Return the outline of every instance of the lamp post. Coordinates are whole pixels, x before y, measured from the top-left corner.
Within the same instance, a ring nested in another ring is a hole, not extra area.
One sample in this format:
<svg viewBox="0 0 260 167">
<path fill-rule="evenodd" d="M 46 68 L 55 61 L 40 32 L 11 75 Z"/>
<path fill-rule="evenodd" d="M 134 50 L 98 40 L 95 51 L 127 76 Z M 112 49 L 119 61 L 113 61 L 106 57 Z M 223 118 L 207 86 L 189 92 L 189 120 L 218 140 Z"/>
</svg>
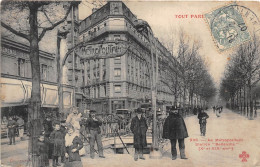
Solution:
<svg viewBox="0 0 260 167">
<path fill-rule="evenodd" d="M 136 20 L 135 22 L 135 26 L 138 31 L 142 33 L 146 33 L 148 37 L 149 45 L 150 43 L 150 48 L 152 63 L 151 82 L 151 89 L 152 109 L 153 113 L 152 140 L 152 144 L 151 148 L 150 157 L 152 159 L 157 159 L 162 158 L 162 155 L 160 151 L 159 150 L 158 135 L 157 126 L 156 107 L 156 101 L 157 89 L 158 69 L 158 63 L 157 46 L 157 42 L 153 36 L 152 31 L 148 23 L 142 20 Z M 156 64 L 156 72 L 154 69 L 154 56 L 155 54 Z"/>
<path fill-rule="evenodd" d="M 67 35 L 70 32 L 68 31 L 66 26 L 64 26 L 59 29 L 58 28 L 57 37 L 57 77 L 58 89 L 59 105 L 59 112 L 62 113 L 63 111 L 63 85 L 62 87 L 63 81 L 63 65 L 61 65 L 61 58 L 60 49 L 61 41 L 62 39 L 66 39 Z"/>
<path fill-rule="evenodd" d="M 162 155 L 160 151 L 159 150 L 158 136 L 157 123 L 157 113 L 156 109 L 157 89 L 158 71 L 158 62 L 157 47 L 156 43 L 157 43 L 154 39 L 154 37 L 150 34 L 152 33 L 148 33 L 148 35 L 150 46 L 152 61 L 152 77 L 151 88 L 152 102 L 153 120 L 153 126 L 152 140 L 152 144 L 151 148 L 150 157 L 152 159 L 157 159 L 162 158 Z M 154 69 L 154 53 L 155 51 L 156 65 L 156 72 Z"/>
</svg>

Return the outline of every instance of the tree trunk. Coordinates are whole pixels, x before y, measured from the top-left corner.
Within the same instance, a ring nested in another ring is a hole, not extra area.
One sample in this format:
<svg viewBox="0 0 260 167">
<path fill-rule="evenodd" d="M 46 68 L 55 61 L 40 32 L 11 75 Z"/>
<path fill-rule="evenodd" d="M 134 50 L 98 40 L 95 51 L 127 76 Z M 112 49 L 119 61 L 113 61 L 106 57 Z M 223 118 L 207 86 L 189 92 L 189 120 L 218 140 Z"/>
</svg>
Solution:
<svg viewBox="0 0 260 167">
<path fill-rule="evenodd" d="M 40 71 L 39 52 L 38 39 L 38 35 L 37 8 L 37 4 L 35 3 L 31 3 L 29 7 L 29 11 L 30 11 L 29 15 L 30 33 L 29 31 L 30 37 L 29 36 L 30 48 L 30 56 L 32 75 L 32 88 L 31 97 L 29 105 L 29 112 L 30 132 L 29 149 L 31 154 L 31 158 L 32 166 L 38 166 L 37 162 L 36 149 L 36 145 L 38 136 L 40 133 L 42 129 L 40 115 L 41 99 L 40 80 L 41 80 L 40 75 Z"/>
<path fill-rule="evenodd" d="M 250 116 L 249 115 L 249 92 L 247 91 L 246 105 L 246 117 Z"/>
<path fill-rule="evenodd" d="M 243 111 L 243 115 L 247 114 L 246 113 L 246 85 L 244 85 L 244 102 Z"/>
<path fill-rule="evenodd" d="M 242 101 L 241 96 L 242 92 L 241 91 L 241 86 L 239 89 L 239 101 L 240 105 L 239 103 L 240 108 L 239 111 L 242 116 Z"/>
<path fill-rule="evenodd" d="M 176 71 L 175 73 L 175 77 L 176 77 L 174 88 L 175 93 L 174 96 L 175 100 L 174 98 L 174 103 L 177 104 L 178 100 L 178 96 L 177 91 L 178 87 L 177 89 L 178 80 L 178 76 Z"/>
<path fill-rule="evenodd" d="M 60 49 L 61 37 L 60 39 L 59 34 L 57 34 L 57 77 L 58 87 L 59 103 L 59 113 L 62 113 L 63 111 L 63 95 L 62 80 L 62 73 L 63 73 L 60 60 Z"/>
<path fill-rule="evenodd" d="M 253 104 L 252 93 L 252 89 L 251 80 L 250 78 L 248 82 L 249 82 L 248 86 L 249 84 L 249 119 L 252 120 L 253 120 Z"/>
<path fill-rule="evenodd" d="M 187 106 L 185 105 L 186 103 L 186 84 L 184 82 L 184 86 L 183 91 L 184 91 L 183 96 L 183 107 Z"/>
<path fill-rule="evenodd" d="M 236 109 L 238 113 L 239 111 L 239 92 L 237 90 L 236 95 L 237 95 L 236 98 Z"/>
</svg>

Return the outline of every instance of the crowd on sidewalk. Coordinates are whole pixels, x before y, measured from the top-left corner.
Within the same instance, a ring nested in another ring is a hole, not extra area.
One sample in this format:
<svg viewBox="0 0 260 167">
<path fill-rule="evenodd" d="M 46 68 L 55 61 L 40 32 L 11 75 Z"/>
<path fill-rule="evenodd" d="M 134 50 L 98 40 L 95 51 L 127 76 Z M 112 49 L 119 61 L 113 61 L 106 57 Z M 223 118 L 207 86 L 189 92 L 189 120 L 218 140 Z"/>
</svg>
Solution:
<svg viewBox="0 0 260 167">
<path fill-rule="evenodd" d="M 1 133 L 4 132 L 6 132 L 6 135 L 9 139 L 9 145 L 15 145 L 15 137 L 17 136 L 21 139 L 19 140 L 24 140 L 24 129 L 25 123 L 22 117 L 17 116 L 9 117 L 8 120 L 5 116 L 2 118 L 1 125 Z"/>
<path fill-rule="evenodd" d="M 86 154 L 83 148 L 83 142 L 88 141 L 90 145 L 90 156 L 93 160 L 96 152 L 100 158 L 104 158 L 102 141 L 101 136 L 101 130 L 102 120 L 96 116 L 96 110 L 89 110 L 89 117 L 82 116 L 82 113 L 79 113 L 77 108 L 73 107 L 70 114 L 62 120 L 53 120 L 51 116 L 47 116 L 43 122 L 43 128 L 38 137 L 37 144 L 36 153 L 38 157 L 37 159 L 39 166 L 49 166 L 51 161 L 54 167 L 61 166 L 61 162 L 65 166 L 74 166 L 78 167 L 82 166 L 81 160 L 81 156 Z M 180 109 L 176 107 L 172 107 L 164 122 L 162 137 L 164 139 L 169 139 L 171 143 L 171 148 L 172 160 L 177 159 L 177 153 L 176 144 L 179 143 L 180 155 L 181 159 L 187 159 L 185 152 L 185 144 L 184 140 L 188 137 L 188 132 L 183 118 L 179 112 Z M 146 134 L 148 128 L 147 119 L 143 114 L 141 108 L 137 108 L 135 116 L 131 120 L 130 129 L 133 134 L 133 145 L 135 149 L 134 160 L 136 161 L 139 159 L 145 160 L 143 153 L 144 148 L 147 147 Z M 10 117 L 8 121 L 5 119 L 2 120 L 2 126 L 4 122 L 8 130 L 8 135 L 10 140 L 10 144 L 15 144 L 15 129 L 19 129 L 19 133 L 23 134 L 24 121 L 20 118 L 16 121 Z M 202 108 L 198 108 L 198 117 L 201 128 L 201 135 L 205 136 L 206 130 L 206 120 L 208 116 L 203 110 Z M 94 148 L 96 142 L 98 150 Z M 20 135 L 21 139 L 24 136 Z"/>
<path fill-rule="evenodd" d="M 94 148 L 95 142 L 97 143 L 99 156 L 101 158 L 105 158 L 103 154 L 103 148 L 101 140 L 101 135 L 100 126 L 102 125 L 102 121 L 96 117 L 96 110 L 90 110 L 89 112 L 90 116 L 88 118 L 82 117 L 82 113 L 78 113 L 78 109 L 74 107 L 70 113 L 65 120 L 57 121 L 52 121 L 49 115 L 43 123 L 44 128 L 38 140 L 37 147 L 38 158 L 40 166 L 49 166 L 49 160 L 52 159 L 52 164 L 54 167 L 61 166 L 60 162 L 65 164 L 62 166 L 74 166 L 78 167 L 82 166 L 81 160 L 80 156 L 85 154 L 85 149 L 83 149 L 83 140 L 89 140 L 90 144 L 90 152 L 91 158 L 94 158 Z M 82 132 L 86 130 L 86 133 Z"/>
</svg>

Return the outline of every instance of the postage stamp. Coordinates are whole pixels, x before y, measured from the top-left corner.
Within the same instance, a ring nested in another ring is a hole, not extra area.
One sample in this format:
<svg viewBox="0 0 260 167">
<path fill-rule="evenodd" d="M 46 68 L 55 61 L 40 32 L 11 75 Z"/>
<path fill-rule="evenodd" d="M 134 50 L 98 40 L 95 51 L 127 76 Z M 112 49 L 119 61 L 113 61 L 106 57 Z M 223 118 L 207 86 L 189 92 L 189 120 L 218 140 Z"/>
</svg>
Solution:
<svg viewBox="0 0 260 167">
<path fill-rule="evenodd" d="M 240 44 L 245 42 L 246 41 L 250 40 L 251 37 L 245 22 L 240 12 L 234 8 L 236 5 L 232 3 L 226 6 L 217 9 L 209 13 L 205 14 L 205 17 L 210 28 L 210 29 L 213 39 L 220 51 L 223 51 Z"/>
</svg>

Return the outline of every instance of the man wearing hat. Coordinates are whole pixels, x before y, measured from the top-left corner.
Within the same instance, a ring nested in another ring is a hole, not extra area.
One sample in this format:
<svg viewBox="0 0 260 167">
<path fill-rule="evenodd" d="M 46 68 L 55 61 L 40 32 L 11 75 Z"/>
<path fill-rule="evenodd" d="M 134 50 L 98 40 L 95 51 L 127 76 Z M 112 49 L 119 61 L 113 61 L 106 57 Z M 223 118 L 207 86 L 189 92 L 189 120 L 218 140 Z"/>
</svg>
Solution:
<svg viewBox="0 0 260 167">
<path fill-rule="evenodd" d="M 148 127 L 146 121 L 146 120 L 142 115 L 142 110 L 143 109 L 139 108 L 136 110 L 136 114 L 138 114 L 133 118 L 131 122 L 131 126 L 130 128 L 131 130 L 134 135 L 134 142 L 133 142 L 135 150 L 134 160 L 137 161 L 139 155 L 139 158 L 145 160 L 144 156 L 143 155 L 143 150 L 147 145 L 146 134 Z"/>
<path fill-rule="evenodd" d="M 170 139 L 171 143 L 171 146 L 172 160 L 175 160 L 177 157 L 176 143 L 178 139 L 180 154 L 181 159 L 187 159 L 185 155 L 185 148 L 184 139 L 188 137 L 188 135 L 185 123 L 182 117 L 178 112 L 178 111 L 177 107 L 173 107 L 170 112 L 169 116 L 166 119 L 163 128 L 163 138 L 166 139 Z"/>
<path fill-rule="evenodd" d="M 87 134 L 90 134 L 90 156 L 93 160 L 94 158 L 94 147 L 95 141 L 96 141 L 98 149 L 100 159 L 101 158 L 105 158 L 103 154 L 103 147 L 101 137 L 101 131 L 100 126 L 102 125 L 102 121 L 100 119 L 96 118 L 96 111 L 94 110 L 90 110 L 90 116 L 87 120 L 85 126 L 86 126 L 86 130 Z"/>
<path fill-rule="evenodd" d="M 205 136 L 206 130 L 207 119 L 209 118 L 208 114 L 202 109 L 200 113 L 199 112 L 198 116 L 200 127 L 201 136 Z"/>
<path fill-rule="evenodd" d="M 9 117 L 9 120 L 7 125 L 8 131 L 8 136 L 10 141 L 9 145 L 13 145 L 11 144 L 15 145 L 15 131 L 17 126 L 17 122 L 11 117 Z"/>
</svg>

